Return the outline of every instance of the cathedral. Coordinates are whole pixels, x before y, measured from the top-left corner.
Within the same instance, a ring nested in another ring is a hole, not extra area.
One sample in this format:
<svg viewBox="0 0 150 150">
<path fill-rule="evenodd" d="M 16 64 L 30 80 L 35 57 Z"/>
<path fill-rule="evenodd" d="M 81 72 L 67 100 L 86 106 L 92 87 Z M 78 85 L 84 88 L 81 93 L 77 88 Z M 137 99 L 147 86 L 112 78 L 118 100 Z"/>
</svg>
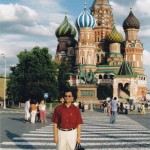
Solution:
<svg viewBox="0 0 150 150">
<path fill-rule="evenodd" d="M 144 48 L 142 43 L 138 37 L 138 33 L 140 28 L 140 23 L 134 14 L 131 8 L 129 14 L 125 19 L 122 25 L 125 35 L 125 40 L 122 34 L 117 31 L 115 24 L 111 6 L 108 0 L 93 0 L 93 3 L 89 11 L 86 7 L 86 2 L 84 5 L 83 12 L 81 12 L 75 21 L 75 29 L 69 22 L 66 15 L 61 25 L 57 28 L 56 32 L 56 36 L 58 39 L 58 44 L 56 52 L 55 61 L 58 63 L 66 63 L 70 76 L 69 83 L 73 86 L 77 86 L 81 84 L 81 81 L 79 75 L 79 66 L 82 66 L 82 70 L 89 72 L 91 69 L 96 79 L 97 93 L 100 93 L 99 88 L 101 86 L 110 86 L 112 90 L 113 96 L 124 99 L 143 100 L 145 99 L 147 87 L 146 88 L 146 83 L 147 78 L 144 74 L 143 61 L 143 52 Z M 78 40 L 74 39 L 78 31 Z M 99 100 L 99 94 L 98 95 Z"/>
</svg>

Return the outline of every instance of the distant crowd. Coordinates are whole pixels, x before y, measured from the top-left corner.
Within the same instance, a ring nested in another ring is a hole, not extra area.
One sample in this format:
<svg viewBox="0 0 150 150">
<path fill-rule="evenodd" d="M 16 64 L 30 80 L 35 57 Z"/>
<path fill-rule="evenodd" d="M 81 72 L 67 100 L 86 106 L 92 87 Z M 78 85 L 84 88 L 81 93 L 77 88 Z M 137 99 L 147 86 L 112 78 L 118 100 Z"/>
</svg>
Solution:
<svg viewBox="0 0 150 150">
<path fill-rule="evenodd" d="M 120 114 L 128 114 L 129 109 L 131 112 L 133 109 L 133 105 L 129 104 L 130 103 L 125 103 L 117 101 L 117 113 Z M 109 98 L 107 98 L 107 99 L 103 101 L 102 105 L 101 104 L 99 105 L 101 109 L 101 105 L 102 107 L 103 105 L 104 113 L 106 114 L 110 116 L 111 116 L 112 107 L 111 106 L 111 101 L 113 101 Z M 137 108 L 138 113 L 142 115 L 147 113 L 145 111 L 145 107 L 144 103 L 138 103 Z"/>
<path fill-rule="evenodd" d="M 46 116 L 46 104 L 45 106 L 44 100 L 40 100 L 42 101 L 39 103 L 38 103 L 34 100 L 30 100 L 30 99 L 26 101 L 25 104 L 25 123 L 28 123 L 29 122 L 34 124 L 36 122 L 47 123 Z"/>
</svg>

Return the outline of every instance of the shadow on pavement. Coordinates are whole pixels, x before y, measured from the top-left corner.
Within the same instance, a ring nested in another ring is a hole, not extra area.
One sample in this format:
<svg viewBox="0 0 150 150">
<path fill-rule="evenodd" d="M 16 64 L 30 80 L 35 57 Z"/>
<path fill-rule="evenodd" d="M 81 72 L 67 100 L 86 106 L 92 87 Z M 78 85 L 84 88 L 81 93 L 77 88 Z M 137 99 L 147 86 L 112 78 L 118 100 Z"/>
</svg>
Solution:
<svg viewBox="0 0 150 150">
<path fill-rule="evenodd" d="M 29 144 L 27 144 L 29 141 L 24 140 L 22 137 L 21 141 L 18 142 L 18 143 L 16 143 L 16 145 L 15 146 L 24 149 L 30 148 L 30 149 L 37 149 L 31 145 Z M 4 131 L 6 132 L 6 135 L 12 142 L 17 142 L 17 140 L 13 140 L 14 137 L 21 137 L 16 134 L 13 133 L 7 130 Z M 19 145 L 18 143 L 20 143 Z M 12 145 L 9 145 L 12 146 Z M 25 144 L 26 143 L 26 144 Z"/>
<path fill-rule="evenodd" d="M 8 117 L 9 119 L 17 121 L 24 122 L 24 118 L 16 118 Z"/>
</svg>

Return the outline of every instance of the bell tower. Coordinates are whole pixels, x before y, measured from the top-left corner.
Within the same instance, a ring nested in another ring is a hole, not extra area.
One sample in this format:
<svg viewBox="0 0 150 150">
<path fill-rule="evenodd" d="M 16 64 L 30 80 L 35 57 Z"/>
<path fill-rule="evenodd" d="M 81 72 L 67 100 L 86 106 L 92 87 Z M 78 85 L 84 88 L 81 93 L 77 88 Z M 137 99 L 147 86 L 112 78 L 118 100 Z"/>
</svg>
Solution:
<svg viewBox="0 0 150 150">
<path fill-rule="evenodd" d="M 108 46 L 106 44 L 106 38 L 108 34 L 110 34 L 114 26 L 114 19 L 113 17 L 111 5 L 109 4 L 109 0 L 94 0 L 93 3 L 92 7 L 89 9 L 91 9 L 91 13 L 94 17 L 96 21 L 96 27 L 94 28 L 95 40 L 97 55 L 99 56 L 100 60 L 100 61 L 96 63 L 105 63 L 102 61 L 105 61 L 101 56 L 105 57 L 107 55 L 108 51 Z"/>
<path fill-rule="evenodd" d="M 96 65 L 95 56 L 95 45 L 94 36 L 94 32 L 93 28 L 95 27 L 96 23 L 95 19 L 94 18 L 88 11 L 86 8 L 86 1 L 84 4 L 84 10 L 77 18 L 75 23 L 76 27 L 78 30 L 79 39 L 78 40 L 78 46 L 76 50 L 76 65 L 80 64 L 88 66 L 94 66 Z"/>
<path fill-rule="evenodd" d="M 132 64 L 133 69 L 134 71 L 139 73 L 140 74 L 144 74 L 143 63 L 143 50 L 144 50 L 142 42 L 138 39 L 138 32 L 140 28 L 140 24 L 139 20 L 135 17 L 132 11 L 132 8 L 130 8 L 130 12 L 127 18 L 124 20 L 123 24 L 123 28 L 125 32 L 126 37 L 125 48 L 125 56 L 126 60 L 131 62 Z"/>
</svg>

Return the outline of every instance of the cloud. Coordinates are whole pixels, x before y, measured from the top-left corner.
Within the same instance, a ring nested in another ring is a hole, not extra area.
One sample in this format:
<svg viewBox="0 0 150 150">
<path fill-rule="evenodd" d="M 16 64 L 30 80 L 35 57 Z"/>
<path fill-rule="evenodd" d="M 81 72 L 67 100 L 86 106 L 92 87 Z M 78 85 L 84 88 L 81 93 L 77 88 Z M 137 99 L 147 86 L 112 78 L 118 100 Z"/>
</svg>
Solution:
<svg viewBox="0 0 150 150">
<path fill-rule="evenodd" d="M 115 14 L 117 14 L 117 16 L 126 16 L 127 12 L 126 14 L 127 10 L 126 7 L 123 5 L 121 5 L 118 3 L 111 1 L 110 4 L 112 7 L 113 8 L 115 8 L 111 11 Z M 118 12 L 119 12 L 119 13 L 118 14 Z"/>
<path fill-rule="evenodd" d="M 37 19 L 38 18 L 38 14 L 33 10 L 26 6 L 24 6 L 17 4 L 10 4 L 8 5 L 0 4 L 0 23 L 12 23 L 12 24 L 16 23 L 29 25 L 33 25 Z"/>
<path fill-rule="evenodd" d="M 0 5 L 0 23 L 1 33 L 6 34 L 18 34 L 22 35 L 35 36 L 44 37 L 53 36 L 54 34 L 49 26 L 43 25 L 38 23 L 38 16 L 39 16 L 36 12 L 36 11 L 26 6 L 24 6 L 17 4 L 10 4 L 8 5 Z"/>
<path fill-rule="evenodd" d="M 150 4 L 150 0 L 144 0 L 144 2 L 141 0 L 136 0 L 135 4 L 135 8 L 136 10 L 140 15 L 140 17 L 146 17 L 144 18 L 150 17 L 150 13 L 149 8 Z"/>
<path fill-rule="evenodd" d="M 150 29 L 141 29 L 139 32 L 139 36 L 142 37 L 148 37 L 149 36 L 150 38 Z"/>
</svg>

